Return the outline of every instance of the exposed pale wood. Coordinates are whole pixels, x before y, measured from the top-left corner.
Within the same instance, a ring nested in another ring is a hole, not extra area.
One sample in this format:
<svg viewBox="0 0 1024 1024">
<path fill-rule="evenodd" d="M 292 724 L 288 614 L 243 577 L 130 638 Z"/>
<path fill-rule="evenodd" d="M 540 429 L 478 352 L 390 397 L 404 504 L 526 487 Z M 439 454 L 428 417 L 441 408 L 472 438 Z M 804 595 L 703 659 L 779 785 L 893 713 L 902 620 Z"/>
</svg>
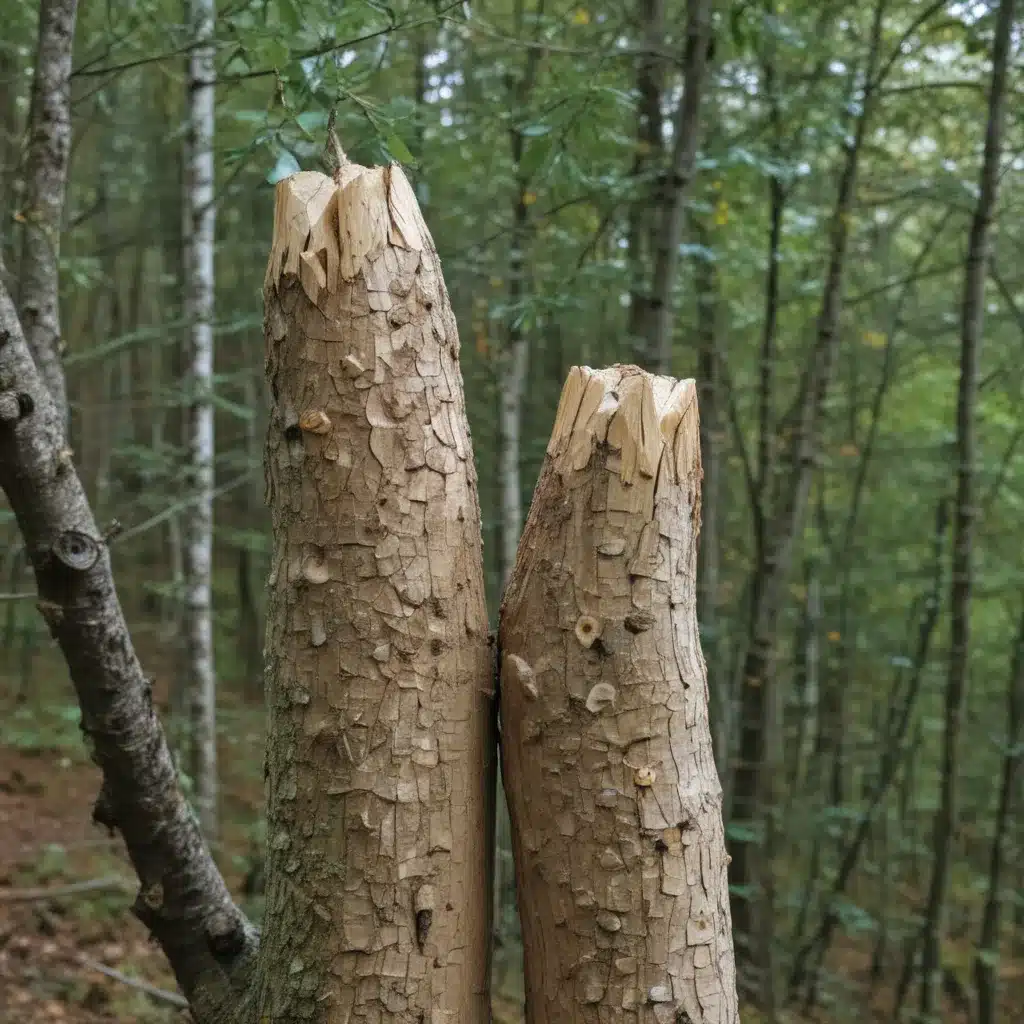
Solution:
<svg viewBox="0 0 1024 1024">
<path fill-rule="evenodd" d="M 268 695 L 271 713 L 268 755 L 268 891 L 258 1012 L 277 1020 L 480 1024 L 488 1019 L 491 840 L 495 764 L 492 698 L 492 658 L 488 647 L 478 497 L 458 359 L 458 337 L 432 240 L 402 170 L 342 163 L 334 178 L 302 172 L 278 184 L 274 237 L 265 283 L 267 366 L 273 403 L 267 443 L 267 481 L 275 534 L 268 620 Z"/>
<path fill-rule="evenodd" d="M 694 382 L 649 375 L 634 366 L 602 370 L 574 367 L 564 387 L 545 461 L 501 612 L 503 772 L 512 818 L 526 969 L 527 1020 L 532 1024 L 632 1021 L 738 1024 L 738 1015 L 721 802 L 707 716 L 708 690 L 696 625 L 696 546 L 700 517 L 699 426 Z"/>
</svg>

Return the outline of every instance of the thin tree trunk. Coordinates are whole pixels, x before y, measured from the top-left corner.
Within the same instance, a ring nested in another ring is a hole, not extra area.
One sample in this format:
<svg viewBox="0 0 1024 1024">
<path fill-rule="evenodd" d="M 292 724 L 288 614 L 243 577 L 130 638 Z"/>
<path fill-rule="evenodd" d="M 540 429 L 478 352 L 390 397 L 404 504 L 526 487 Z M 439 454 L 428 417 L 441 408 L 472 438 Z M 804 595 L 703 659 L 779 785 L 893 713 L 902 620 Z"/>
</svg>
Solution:
<svg viewBox="0 0 1024 1024">
<path fill-rule="evenodd" d="M 796 951 L 789 979 L 789 999 L 797 998 L 801 987 L 807 982 L 806 1005 L 810 1007 L 815 1001 L 820 968 L 828 952 L 835 929 L 840 924 L 839 903 L 858 863 L 862 847 L 868 836 L 876 814 L 896 776 L 902 759 L 913 764 L 913 748 L 905 755 L 904 745 L 922 683 L 934 632 L 940 613 L 944 555 L 948 515 L 944 500 L 939 504 L 936 514 L 931 587 L 922 604 L 910 677 L 900 706 L 898 700 L 903 672 L 897 672 L 891 691 L 890 712 L 877 782 L 842 858 L 825 907 L 825 912 L 818 928 Z M 801 909 L 801 919 L 806 917 L 820 859 L 821 839 L 816 836 L 805 906 Z M 805 932 L 802 919 L 795 933 L 798 939 Z"/>
<path fill-rule="evenodd" d="M 527 1020 L 532 1024 L 587 1024 L 633 1016 L 695 1024 L 738 1024 L 721 798 L 707 715 L 708 689 L 696 618 L 695 577 L 700 510 L 700 445 L 695 383 L 651 376 L 631 366 L 598 371 L 573 368 L 567 381 L 500 617 L 502 758 L 511 815 L 524 945 Z"/>
<path fill-rule="evenodd" d="M 479 504 L 458 359 L 458 337 L 435 249 L 408 181 L 398 166 L 369 169 L 342 161 L 336 183 L 317 173 L 301 172 L 278 184 L 273 246 L 264 286 L 268 376 L 273 402 L 265 461 L 275 534 L 268 618 L 268 834 L 267 905 L 256 1019 L 321 1022 L 346 1020 L 482 1022 L 488 1019 L 494 769 L 493 665 L 487 635 Z"/>
<path fill-rule="evenodd" d="M 78 0 L 41 0 L 38 41 L 28 128 L 28 147 L 25 163 L 25 198 L 22 214 L 24 226 L 19 274 L 19 318 L 31 353 L 67 430 L 68 404 L 62 361 L 63 346 L 59 310 L 59 255 L 65 200 L 65 188 L 72 136 L 70 107 L 71 93 L 70 79 Z"/>
<path fill-rule="evenodd" d="M 504 586 L 514 564 L 522 523 L 521 479 L 520 475 L 522 408 L 527 379 L 529 355 L 528 341 L 523 328 L 523 303 L 526 296 L 526 250 L 529 234 L 529 208 L 526 197 L 529 183 L 520 166 L 525 154 L 525 138 L 517 119 L 509 131 L 510 151 L 516 183 L 508 268 L 508 308 L 504 350 L 499 363 L 499 468 L 501 503 L 500 584 Z M 533 45 L 528 49 L 521 78 L 513 84 L 511 78 L 507 94 L 522 116 L 529 102 L 535 86 L 542 54 L 538 43 L 543 22 L 544 0 L 540 0 L 534 15 Z M 515 23 L 517 36 L 523 37 L 526 26 L 525 0 L 516 0 Z"/>
<path fill-rule="evenodd" d="M 190 503 L 184 518 L 184 619 L 190 735 L 190 769 L 200 821 L 211 842 L 217 837 L 216 677 L 214 664 L 212 590 L 214 463 L 213 352 L 215 208 L 214 197 L 214 0 L 189 0 L 189 18 L 194 44 L 188 59 L 188 148 L 183 199 L 185 234 L 185 316 L 188 331 L 187 410 L 186 433 Z"/>
<path fill-rule="evenodd" d="M 954 836 L 958 818 L 959 741 L 969 672 L 970 613 L 972 580 L 972 548 L 975 512 L 975 425 L 979 354 L 984 316 L 984 296 L 989 254 L 989 227 L 997 195 L 1009 58 L 1012 45 L 1014 0 L 1001 0 L 996 20 L 987 124 L 978 198 L 969 236 L 962 304 L 960 377 L 957 406 L 957 484 L 953 523 L 950 651 L 945 704 L 940 805 L 936 813 L 933 839 L 935 853 L 924 926 L 920 1012 L 926 1021 L 937 1009 L 942 975 L 941 943 L 945 925 L 945 911 Z"/>
<path fill-rule="evenodd" d="M 673 334 L 675 322 L 674 288 L 679 256 L 679 245 L 684 213 L 684 204 L 694 176 L 699 139 L 701 98 L 704 87 L 711 34 L 711 0 L 687 0 L 687 21 L 683 79 L 683 94 L 677 108 L 674 124 L 673 149 L 669 166 L 659 185 L 659 220 L 654 242 L 651 292 L 652 312 L 648 351 L 659 373 L 666 374 L 671 371 Z"/>
<path fill-rule="evenodd" d="M 665 60 L 656 52 L 665 39 L 665 0 L 637 0 L 637 18 L 642 30 L 643 54 L 637 59 L 636 86 L 638 95 L 636 151 L 632 175 L 638 194 L 630 206 L 628 234 L 631 285 L 628 331 L 636 362 L 653 369 L 650 341 L 653 334 L 651 297 L 648 286 L 651 273 L 656 219 L 655 182 L 664 169 L 664 131 L 662 105 Z"/>
<path fill-rule="evenodd" d="M 257 936 L 234 905 L 179 788 L 177 772 L 152 704 L 151 689 L 135 654 L 113 583 L 108 548 L 96 525 L 64 439 L 64 421 L 34 363 L 9 296 L 0 278 L 0 376 L 9 389 L 0 392 L 0 483 L 15 514 L 34 568 L 40 609 L 67 662 L 82 711 L 82 728 L 90 753 L 103 772 L 103 785 L 92 816 L 100 824 L 120 831 L 142 886 L 133 910 L 162 946 L 199 1024 L 230 1024 L 251 979 Z"/>
<path fill-rule="evenodd" d="M 1024 720 L 1024 613 L 1022 613 L 1014 650 L 1007 692 L 1007 734 L 999 799 L 990 854 L 988 889 L 974 964 L 975 983 L 978 999 L 977 1024 L 996 1024 L 998 1004 L 997 998 L 1000 928 L 1001 893 L 1006 847 L 1013 818 L 1013 807 L 1016 796 L 1021 758 L 1022 724 Z"/>
<path fill-rule="evenodd" d="M 14 223 L 13 214 L 17 210 L 21 194 L 22 177 L 20 171 L 20 157 L 19 100 L 21 96 L 20 82 L 22 77 L 20 56 L 14 47 L 8 46 L 0 49 L 0 262 L 12 260 L 11 229 Z"/>
<path fill-rule="evenodd" d="M 730 728 L 731 699 L 720 654 L 720 626 L 717 612 L 719 583 L 719 527 L 721 490 L 719 386 L 718 375 L 719 346 L 723 343 L 719 328 L 720 302 L 717 266 L 708 251 L 697 258 L 695 269 L 698 323 L 697 386 L 701 413 L 700 420 L 701 457 L 703 470 L 702 497 L 702 526 L 699 539 L 697 585 L 697 612 L 701 641 L 712 685 L 709 689 L 709 712 L 716 763 L 720 776 L 728 759 Z M 700 223 L 695 221 L 695 233 L 706 251 L 709 240 Z"/>
<path fill-rule="evenodd" d="M 778 617 L 781 611 L 782 590 L 789 571 L 794 543 L 802 526 L 806 500 L 814 470 L 823 414 L 839 343 L 839 321 L 851 216 L 855 199 L 859 159 L 874 105 L 874 79 L 879 53 L 885 0 L 876 0 L 865 77 L 867 83 L 841 171 L 832 219 L 828 263 L 814 345 L 804 375 L 790 453 L 788 479 L 764 531 L 765 539 L 752 583 L 752 608 L 748 640 L 740 682 L 739 756 L 735 775 L 733 818 L 748 825 L 757 819 L 765 751 L 764 721 L 773 697 L 773 668 Z M 743 891 L 734 908 L 737 946 L 741 957 L 745 955 L 744 939 L 755 935 L 754 908 L 757 855 L 754 835 L 736 837 L 731 848 L 734 858 L 733 881 Z"/>
</svg>

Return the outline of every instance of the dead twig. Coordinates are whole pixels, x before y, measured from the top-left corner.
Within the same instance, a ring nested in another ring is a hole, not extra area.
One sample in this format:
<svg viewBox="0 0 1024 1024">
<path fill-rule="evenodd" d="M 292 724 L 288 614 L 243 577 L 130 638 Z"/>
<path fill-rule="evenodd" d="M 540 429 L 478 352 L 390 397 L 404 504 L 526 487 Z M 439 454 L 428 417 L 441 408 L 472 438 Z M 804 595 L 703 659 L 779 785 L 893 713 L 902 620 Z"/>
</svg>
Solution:
<svg viewBox="0 0 1024 1024">
<path fill-rule="evenodd" d="M 159 988 L 143 980 L 129 976 L 115 969 L 106 966 L 83 955 L 79 955 L 78 961 L 82 967 L 94 971 L 114 980 L 143 992 L 151 998 L 180 1008 L 189 1008 L 189 1003 L 181 994 Z"/>
<path fill-rule="evenodd" d="M 100 878 L 71 883 L 62 886 L 16 889 L 0 889 L 0 903 L 13 902 L 36 902 L 91 892 L 115 889 L 130 893 L 134 887 L 128 880 L 120 876 L 109 876 Z"/>
</svg>

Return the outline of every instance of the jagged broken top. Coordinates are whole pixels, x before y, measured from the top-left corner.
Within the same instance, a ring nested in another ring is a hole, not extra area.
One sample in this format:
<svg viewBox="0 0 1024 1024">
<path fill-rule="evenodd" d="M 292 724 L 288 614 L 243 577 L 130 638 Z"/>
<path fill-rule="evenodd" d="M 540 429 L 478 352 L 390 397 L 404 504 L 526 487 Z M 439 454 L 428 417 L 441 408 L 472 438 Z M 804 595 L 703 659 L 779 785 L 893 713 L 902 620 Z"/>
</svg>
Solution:
<svg viewBox="0 0 1024 1024">
<path fill-rule="evenodd" d="M 652 375 L 635 366 L 617 365 L 601 370 L 573 366 L 563 388 L 547 453 L 563 476 L 586 467 L 596 446 L 603 443 L 618 454 L 617 467 L 622 483 L 631 484 L 639 477 L 656 478 L 666 452 L 671 456 L 670 466 L 674 479 L 682 479 L 693 457 L 690 431 L 680 429 L 686 415 L 694 405 L 696 396 L 695 380 Z"/>
<path fill-rule="evenodd" d="M 433 241 L 423 219 L 411 185 L 398 164 L 369 168 L 346 162 L 339 171 L 338 181 L 319 172 L 298 172 L 276 184 L 273 239 L 263 288 L 276 288 L 283 277 L 297 275 L 308 298 L 316 305 L 324 292 L 332 293 L 361 273 L 367 260 L 373 261 L 388 246 L 414 251 L 434 250 Z"/>
</svg>

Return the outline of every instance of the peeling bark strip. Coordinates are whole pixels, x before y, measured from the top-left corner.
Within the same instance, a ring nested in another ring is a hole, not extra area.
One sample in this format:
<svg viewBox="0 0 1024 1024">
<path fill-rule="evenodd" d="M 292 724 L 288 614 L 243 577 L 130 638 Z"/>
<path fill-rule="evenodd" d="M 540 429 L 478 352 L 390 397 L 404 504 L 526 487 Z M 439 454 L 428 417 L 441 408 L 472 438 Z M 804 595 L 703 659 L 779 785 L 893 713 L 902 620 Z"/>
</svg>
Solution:
<svg viewBox="0 0 1024 1024">
<path fill-rule="evenodd" d="M 72 136 L 70 108 L 70 77 L 78 0 L 41 0 L 38 39 L 29 121 L 29 137 L 25 163 L 26 196 L 21 218 L 24 225 L 20 271 L 19 304 L 21 325 L 30 351 L 66 429 L 68 409 L 62 361 L 62 345 L 58 297 L 59 250 L 66 190 L 65 186 Z"/>
<path fill-rule="evenodd" d="M 133 910 L 161 944 L 199 1024 L 218 1024 L 229 1019 L 250 980 L 256 935 L 234 904 L 204 844 L 192 812 L 179 789 L 176 771 L 151 700 L 150 686 L 135 655 L 114 586 L 107 547 L 97 527 L 64 442 L 64 423 L 34 364 L 9 295 L 0 282 L 0 483 L 16 516 L 35 572 L 41 611 L 68 664 L 82 712 L 82 731 L 105 780 L 93 814 L 98 823 L 120 830 L 142 886 Z"/>
<path fill-rule="evenodd" d="M 436 252 L 407 179 L 397 165 L 369 169 L 343 161 L 334 181 L 318 173 L 300 172 L 277 185 L 274 237 L 264 288 L 267 371 L 273 401 L 265 461 L 275 540 L 268 619 L 268 893 L 257 1020 L 479 1024 L 489 1018 L 488 999 L 492 804 L 495 762 L 491 707 L 492 673 L 485 611 L 479 503 L 458 358 L 459 342 Z"/>
<path fill-rule="evenodd" d="M 720 794 L 707 715 L 707 680 L 697 632 L 695 576 L 701 472 L 695 383 L 650 375 L 635 367 L 617 366 L 601 371 L 575 367 L 567 380 L 501 615 L 503 771 L 513 823 L 526 972 L 527 1021 L 533 1024 L 634 1021 L 674 1024 L 739 1024 Z"/>
</svg>

